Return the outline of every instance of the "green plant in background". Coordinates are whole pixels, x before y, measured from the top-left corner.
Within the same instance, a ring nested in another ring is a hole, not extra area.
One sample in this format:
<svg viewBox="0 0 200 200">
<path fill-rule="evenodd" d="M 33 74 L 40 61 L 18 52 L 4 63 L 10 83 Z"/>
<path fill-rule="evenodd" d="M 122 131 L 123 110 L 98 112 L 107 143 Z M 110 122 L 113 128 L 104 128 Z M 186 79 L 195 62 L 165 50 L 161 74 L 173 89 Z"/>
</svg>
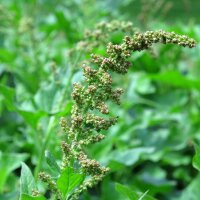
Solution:
<svg viewBox="0 0 200 200">
<path fill-rule="evenodd" d="M 155 43 L 160 43 L 167 44 L 171 43 L 186 47 L 186 46 L 191 48 L 195 46 L 195 41 L 183 35 L 162 31 L 148 31 L 144 33 L 135 33 L 133 37 L 126 36 L 121 45 L 117 45 L 109 43 L 107 47 L 107 51 L 108 57 L 93 54 L 91 62 L 94 64 L 94 69 L 87 65 L 83 65 L 83 71 L 85 78 L 85 84 L 74 83 L 74 88 L 72 94 L 72 96 L 74 103 L 71 113 L 71 119 L 66 121 L 65 117 L 61 119 L 61 126 L 66 134 L 66 138 L 62 143 L 63 158 L 60 166 L 58 166 L 51 154 L 47 155 L 50 166 L 57 175 L 56 177 L 49 175 L 44 172 L 40 173 L 40 179 L 47 183 L 49 189 L 52 193 L 52 198 L 61 199 L 70 199 L 74 200 L 78 199 L 80 194 L 98 183 L 105 175 L 109 169 L 105 167 L 102 167 L 98 161 L 90 159 L 85 151 L 85 146 L 98 142 L 104 139 L 104 135 L 98 132 L 102 130 L 106 130 L 117 122 L 117 117 L 104 117 L 109 114 L 109 109 L 106 103 L 109 99 L 118 104 L 120 103 L 120 96 L 122 92 L 122 89 L 113 89 L 112 84 L 112 80 L 110 72 L 116 72 L 120 74 L 126 74 L 131 64 L 127 60 L 131 55 L 132 52 L 141 51 L 150 48 Z"/>
<path fill-rule="evenodd" d="M 14 200 L 19 198 L 19 188 L 20 170 L 22 170 L 21 183 L 21 199 L 44 199 L 38 192 L 50 199 L 50 191 L 38 179 L 38 171 L 44 171 L 56 182 L 61 173 L 61 156 L 60 141 L 65 139 L 66 135 L 61 133 L 58 121 L 61 116 L 66 116 L 65 120 L 70 123 L 70 113 L 72 102 L 70 95 L 72 91 L 72 83 L 83 80 L 80 65 L 91 66 L 90 59 L 90 53 L 106 57 L 106 45 L 109 41 L 115 44 L 120 44 L 125 34 L 131 37 L 137 30 L 129 21 L 133 22 L 140 30 L 158 30 L 163 29 L 169 32 L 174 31 L 179 34 L 185 34 L 199 41 L 200 31 L 195 14 L 199 5 L 198 1 L 181 0 L 176 2 L 172 0 L 165 2 L 161 0 L 157 1 L 152 0 L 148 2 L 127 0 L 121 1 L 111 0 L 101 1 L 85 0 L 81 1 L 45 0 L 18 0 L 9 1 L 3 0 L 0 4 L 0 124 L 0 170 L 1 174 L 0 183 L 0 199 Z M 117 123 L 108 130 L 102 130 L 101 133 L 107 137 L 96 144 L 84 145 L 84 152 L 90 157 L 111 169 L 99 184 L 81 195 L 80 199 L 90 200 L 131 199 L 144 199 L 181 200 L 191 199 L 199 200 L 199 185 L 200 177 L 194 168 L 199 169 L 199 145 L 196 141 L 195 149 L 196 153 L 193 159 L 193 168 L 191 164 L 194 153 L 193 141 L 199 140 L 200 127 L 199 118 L 199 75 L 199 46 L 191 50 L 178 48 L 174 45 L 154 45 L 147 51 L 135 52 L 129 59 L 133 67 L 126 76 L 115 76 L 111 71 L 113 88 L 120 86 L 127 89 L 119 106 L 108 102 L 109 114 L 105 117 L 118 115 Z M 77 174 L 71 173 L 70 180 L 77 180 L 74 187 L 68 187 L 68 192 L 73 191 L 84 180 L 84 174 Z M 91 112 L 104 117 L 99 111 L 95 110 Z M 99 21 L 107 21 L 111 23 L 102 23 L 95 25 Z M 75 170 L 79 167 L 78 161 L 75 161 Z M 97 70 L 97 66 L 93 64 L 92 69 Z M 83 36 L 84 29 L 89 29 Z M 112 19 L 126 20 L 121 22 Z M 170 5 L 174 6 L 166 12 Z M 21 166 L 22 160 L 26 163 Z M 71 51 L 73 45 L 77 46 Z M 30 196 L 33 191 L 34 197 Z"/>
<path fill-rule="evenodd" d="M 143 24 L 146 27 L 148 27 L 149 22 L 151 22 L 152 18 L 156 18 L 154 17 L 160 15 L 162 16 L 158 16 L 162 18 L 166 16 L 169 11 L 173 6 L 173 2 L 171 1 L 165 2 L 167 1 L 162 0 L 158 1 L 154 0 L 149 0 L 148 2 L 144 0 L 141 0 L 141 9 L 140 13 L 138 17 L 138 19 L 142 25 Z M 154 7 L 154 9 L 151 8 Z"/>
</svg>

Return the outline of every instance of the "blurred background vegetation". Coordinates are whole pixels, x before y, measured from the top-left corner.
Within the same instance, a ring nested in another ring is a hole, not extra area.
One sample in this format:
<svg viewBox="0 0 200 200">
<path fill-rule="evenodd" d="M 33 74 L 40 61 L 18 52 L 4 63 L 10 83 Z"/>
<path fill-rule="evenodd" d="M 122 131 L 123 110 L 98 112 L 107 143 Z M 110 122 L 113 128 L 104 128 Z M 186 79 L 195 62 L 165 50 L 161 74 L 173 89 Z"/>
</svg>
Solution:
<svg viewBox="0 0 200 200">
<path fill-rule="evenodd" d="M 1 0 L 0 5 L 0 158 L 0 200 L 14 200 L 19 198 L 21 161 L 24 161 L 31 169 L 36 179 L 39 171 L 44 170 L 49 170 L 44 157 L 45 150 L 51 151 L 58 161 L 61 159 L 60 142 L 63 136 L 59 124 L 60 116 L 69 116 L 72 104 L 70 95 L 73 82 L 82 80 L 80 63 L 89 57 L 87 53 L 81 52 L 72 55 L 70 52 L 83 37 L 84 30 L 91 29 L 99 22 L 116 20 L 131 21 L 137 29 L 144 31 L 161 29 L 187 35 L 194 38 L 198 43 L 200 39 L 199 12 L 200 2 L 196 0 L 167 0 L 65 0 Z M 169 45 L 164 46 L 156 45 L 149 51 L 134 54 L 131 59 L 133 67 L 129 70 L 129 74 L 123 77 L 114 77 L 116 84 L 119 83 L 125 90 L 120 108 L 112 105 L 112 112 L 119 114 L 119 123 L 105 133 L 107 137 L 103 142 L 92 146 L 87 150 L 90 156 L 100 161 L 111 168 L 111 172 L 102 183 L 82 197 L 86 200 L 109 200 L 114 197 L 116 200 L 127 199 L 116 190 L 116 182 L 129 189 L 136 190 L 142 193 L 148 191 L 149 199 L 168 200 L 199 200 L 200 194 L 200 177 L 197 170 L 192 166 L 192 159 L 195 154 L 193 142 L 199 143 L 200 137 L 200 54 L 200 45 L 193 49 L 186 49 Z M 45 187 L 38 181 L 40 191 L 45 192 Z"/>
</svg>

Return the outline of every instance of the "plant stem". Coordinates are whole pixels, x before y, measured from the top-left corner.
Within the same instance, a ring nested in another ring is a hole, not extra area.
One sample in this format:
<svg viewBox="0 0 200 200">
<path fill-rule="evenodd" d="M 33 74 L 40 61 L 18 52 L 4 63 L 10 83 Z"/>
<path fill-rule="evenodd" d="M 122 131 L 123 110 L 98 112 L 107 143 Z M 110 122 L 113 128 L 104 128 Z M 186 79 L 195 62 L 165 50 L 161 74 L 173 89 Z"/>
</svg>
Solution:
<svg viewBox="0 0 200 200">
<path fill-rule="evenodd" d="M 38 174 L 41 168 L 44 157 L 45 151 L 49 141 L 49 139 L 51 135 L 52 130 L 55 124 L 55 116 L 51 116 L 49 120 L 49 121 L 48 125 L 47 130 L 43 144 L 42 149 L 40 153 L 39 159 L 35 169 L 34 174 L 35 179 L 37 179 Z"/>
<path fill-rule="evenodd" d="M 45 137 L 40 154 L 39 159 L 34 172 L 34 176 L 37 181 L 38 173 L 40 172 L 42 164 L 44 157 L 45 151 L 47 147 L 49 140 L 51 136 L 52 129 L 54 128 L 56 120 L 55 121 L 56 117 L 54 115 L 50 117 L 48 125 L 47 130 Z M 69 70 L 69 77 L 67 82 L 66 85 L 69 86 L 71 82 L 71 80 L 74 74 L 72 69 L 77 63 L 81 55 L 81 53 L 79 53 L 77 57 L 75 62 L 74 62 Z M 59 105 L 60 108 L 63 104 L 66 97 L 66 95 L 69 91 L 65 89 L 65 91 L 61 98 Z"/>
</svg>

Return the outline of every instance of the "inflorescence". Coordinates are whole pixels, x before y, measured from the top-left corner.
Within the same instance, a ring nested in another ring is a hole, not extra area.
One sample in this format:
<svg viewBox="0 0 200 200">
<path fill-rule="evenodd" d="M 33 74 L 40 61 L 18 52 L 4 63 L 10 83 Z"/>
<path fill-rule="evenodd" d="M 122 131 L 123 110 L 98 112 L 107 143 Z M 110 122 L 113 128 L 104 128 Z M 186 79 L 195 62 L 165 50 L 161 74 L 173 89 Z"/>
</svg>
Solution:
<svg viewBox="0 0 200 200">
<path fill-rule="evenodd" d="M 79 42 L 77 44 L 75 49 L 73 50 L 83 50 L 87 52 L 91 52 L 95 49 L 93 48 L 97 48 L 101 45 L 106 45 L 106 44 L 110 38 L 110 36 L 116 33 L 123 33 L 127 35 L 133 35 L 133 33 L 137 30 L 130 21 L 126 22 L 127 21 L 120 21 L 114 20 L 108 23 L 106 22 L 101 22 L 96 25 L 94 29 L 95 30 L 86 30 L 84 33 L 83 39 Z"/>
<path fill-rule="evenodd" d="M 77 200 L 81 193 L 92 187 L 102 180 L 103 178 L 109 170 L 109 168 L 100 165 L 98 161 L 89 158 L 84 150 L 87 145 L 99 142 L 106 137 L 100 132 L 103 130 L 107 130 L 112 126 L 116 124 L 118 118 L 117 116 L 113 117 L 109 115 L 109 108 L 107 104 L 109 100 L 117 104 L 120 104 L 120 97 L 123 92 L 124 91 L 120 88 L 113 89 L 112 82 L 111 72 L 115 72 L 119 74 L 126 74 L 131 64 L 128 60 L 133 52 L 149 49 L 154 43 L 171 44 L 175 44 L 180 46 L 192 48 L 195 46 L 195 41 L 187 36 L 175 34 L 174 32 L 166 32 L 161 30 L 159 31 L 148 31 L 144 33 L 136 32 L 132 37 L 128 36 L 124 37 L 122 44 L 116 44 L 108 43 L 107 48 L 107 57 L 93 54 L 91 56 L 90 64 L 85 64 L 82 66 L 83 74 L 85 78 L 83 83 L 73 83 L 73 89 L 72 96 L 74 104 L 71 111 L 71 117 L 70 121 L 63 118 L 61 118 L 60 124 L 66 135 L 66 141 L 63 141 L 61 145 L 63 154 L 62 165 L 63 171 L 67 166 L 74 167 L 74 163 L 78 163 L 78 170 L 76 166 L 75 171 L 79 171 L 80 173 L 84 173 L 86 177 L 82 184 L 74 190 L 69 199 L 72 200 Z M 57 200 L 60 196 L 55 184 L 48 175 L 41 173 L 40 175 L 41 179 L 47 182 L 52 192 L 57 193 Z M 107 25 L 103 24 L 103 28 Z M 91 38 L 92 36 L 88 34 Z"/>
</svg>

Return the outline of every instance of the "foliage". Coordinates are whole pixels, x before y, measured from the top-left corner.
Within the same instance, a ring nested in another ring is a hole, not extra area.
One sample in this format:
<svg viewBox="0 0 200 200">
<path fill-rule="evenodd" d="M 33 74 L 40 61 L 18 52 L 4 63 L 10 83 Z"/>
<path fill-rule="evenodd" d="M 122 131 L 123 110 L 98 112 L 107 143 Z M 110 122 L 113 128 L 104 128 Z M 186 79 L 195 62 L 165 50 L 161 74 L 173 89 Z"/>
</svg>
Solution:
<svg viewBox="0 0 200 200">
<path fill-rule="evenodd" d="M 51 0 L 11 1 L 2 0 L 0 4 L 0 128 L 0 199 L 50 199 L 50 192 L 38 178 L 39 172 L 44 171 L 50 174 L 49 184 L 56 183 L 63 195 L 70 194 L 88 179 L 81 171 L 73 171 L 79 167 L 74 160 L 74 168 L 68 167 L 62 171 L 60 143 L 67 138 L 59 126 L 59 117 L 66 116 L 65 120 L 70 123 L 70 113 L 73 103 L 70 95 L 72 91 L 72 83 L 83 81 L 80 66 L 88 60 L 91 52 L 105 57 L 106 44 L 110 42 L 119 45 L 124 35 L 132 36 L 137 30 L 156 30 L 163 29 L 169 32 L 174 32 L 187 35 L 199 41 L 200 29 L 194 20 L 189 22 L 190 16 L 186 14 L 183 22 L 182 13 L 173 11 L 179 9 L 186 10 L 185 1 L 181 4 L 170 1 L 170 6 L 161 2 L 155 5 L 155 1 L 144 2 L 127 0 L 123 1 L 110 0 L 102 1 L 85 0 L 81 1 L 70 0 L 66 1 L 61 0 L 55 1 Z M 114 88 L 120 86 L 126 90 L 121 99 L 121 105 L 117 106 L 108 102 L 110 116 L 119 116 L 118 122 L 108 130 L 101 133 L 107 137 L 100 142 L 83 148 L 89 157 L 99 161 L 103 165 L 109 167 L 110 171 L 103 180 L 93 188 L 82 194 L 81 199 L 92 200 L 102 199 L 107 200 L 113 198 L 117 200 L 126 199 L 153 199 L 172 200 L 199 199 L 199 129 L 199 86 L 199 46 L 193 49 L 183 49 L 169 44 L 163 46 L 155 45 L 147 51 L 135 52 L 129 59 L 132 66 L 126 76 L 117 76 L 111 72 Z M 116 26 L 113 30 L 105 22 L 112 22 Z M 93 27 L 101 21 L 105 21 L 96 27 L 93 33 Z M 140 2 L 142 12 L 133 9 L 139 9 Z M 103 33 L 107 37 L 97 37 Z M 127 24 L 118 20 L 129 22 Z M 116 30 L 122 25 L 122 29 Z"/>
</svg>

